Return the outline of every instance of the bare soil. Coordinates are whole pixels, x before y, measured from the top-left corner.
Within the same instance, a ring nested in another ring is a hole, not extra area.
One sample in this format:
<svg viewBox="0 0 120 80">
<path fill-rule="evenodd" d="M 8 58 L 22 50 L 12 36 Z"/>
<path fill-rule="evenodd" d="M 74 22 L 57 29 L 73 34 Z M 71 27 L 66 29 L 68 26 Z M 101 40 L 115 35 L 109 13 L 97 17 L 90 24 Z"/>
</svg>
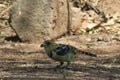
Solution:
<svg viewBox="0 0 120 80">
<path fill-rule="evenodd" d="M 111 40 L 112 34 L 95 34 L 93 35 L 80 35 L 61 38 L 57 40 L 56 39 L 56 43 L 60 43 L 69 44 L 74 46 L 80 49 L 87 51 L 89 51 L 97 55 L 97 58 L 93 58 L 88 56 L 83 56 L 85 55 L 78 54 L 71 64 L 68 69 L 60 69 L 54 70 L 54 67 L 59 64 L 59 63 L 47 57 L 47 56 L 42 48 L 40 48 L 40 44 L 16 42 L 4 40 L 1 37 L 0 48 L 0 75 L 1 79 L 10 80 L 22 80 L 47 80 L 119 80 L 120 78 L 120 42 L 116 40 Z"/>
<path fill-rule="evenodd" d="M 4 26 L 0 27 L 0 80 L 120 80 L 120 33 L 112 33 L 90 34 L 75 35 L 69 36 L 65 36 L 56 40 L 56 43 L 62 43 L 72 45 L 82 50 L 91 52 L 97 55 L 97 58 L 95 58 L 79 54 L 78 54 L 71 64 L 68 69 L 60 69 L 54 70 L 54 67 L 59 64 L 58 62 L 54 61 L 48 57 L 45 53 L 43 48 L 40 47 L 40 44 L 31 43 L 21 42 L 19 41 L 18 37 L 14 37 L 15 35 L 14 31 L 8 26 L 6 25 L 6 21 L 1 18 L 0 19 L 0 23 L 1 23 L 5 24 Z M 106 0 L 107 2 L 112 1 L 110 0 Z M 114 7 L 118 5 L 113 5 Z M 5 34 L 6 35 L 1 35 L 1 34 Z"/>
</svg>

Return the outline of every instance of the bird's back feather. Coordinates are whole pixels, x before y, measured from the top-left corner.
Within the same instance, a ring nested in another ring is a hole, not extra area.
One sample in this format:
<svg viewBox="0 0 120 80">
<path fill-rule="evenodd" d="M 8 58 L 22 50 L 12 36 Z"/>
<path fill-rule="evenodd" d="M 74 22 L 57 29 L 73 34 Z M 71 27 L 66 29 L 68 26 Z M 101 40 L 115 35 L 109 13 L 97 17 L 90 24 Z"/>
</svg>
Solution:
<svg viewBox="0 0 120 80">
<path fill-rule="evenodd" d="M 70 52 L 73 51 L 77 50 L 76 49 L 75 47 L 68 45 L 60 44 L 59 43 L 57 47 L 54 51 L 56 52 L 56 55 L 61 55 L 61 56 L 65 55 Z"/>
<path fill-rule="evenodd" d="M 67 62 L 70 62 L 74 57 L 76 53 L 76 50 L 78 50 L 74 47 L 69 45 L 61 44 L 57 44 L 56 48 L 55 48 L 48 53 L 48 56 L 57 61 L 65 62 L 63 61 Z"/>
</svg>

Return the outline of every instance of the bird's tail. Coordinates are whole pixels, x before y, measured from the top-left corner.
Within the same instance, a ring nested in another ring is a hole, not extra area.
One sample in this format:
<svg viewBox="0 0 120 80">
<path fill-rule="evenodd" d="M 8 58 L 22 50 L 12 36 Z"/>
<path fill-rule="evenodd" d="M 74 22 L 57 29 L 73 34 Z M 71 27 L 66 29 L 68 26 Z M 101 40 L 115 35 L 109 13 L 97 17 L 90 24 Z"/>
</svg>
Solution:
<svg viewBox="0 0 120 80">
<path fill-rule="evenodd" d="M 90 56 L 95 57 L 96 57 L 98 56 L 89 52 L 78 50 L 78 54 L 79 53 Z"/>
</svg>

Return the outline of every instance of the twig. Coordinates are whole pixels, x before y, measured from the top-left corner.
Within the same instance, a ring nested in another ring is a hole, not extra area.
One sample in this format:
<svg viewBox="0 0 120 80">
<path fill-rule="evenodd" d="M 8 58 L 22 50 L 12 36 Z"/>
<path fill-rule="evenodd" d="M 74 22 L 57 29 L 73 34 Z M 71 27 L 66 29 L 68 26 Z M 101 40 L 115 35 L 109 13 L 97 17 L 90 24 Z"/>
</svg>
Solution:
<svg viewBox="0 0 120 80">
<path fill-rule="evenodd" d="M 6 12 L 12 8 L 12 5 L 10 6 L 2 12 L 0 13 L 0 17 L 2 17 Z"/>
</svg>

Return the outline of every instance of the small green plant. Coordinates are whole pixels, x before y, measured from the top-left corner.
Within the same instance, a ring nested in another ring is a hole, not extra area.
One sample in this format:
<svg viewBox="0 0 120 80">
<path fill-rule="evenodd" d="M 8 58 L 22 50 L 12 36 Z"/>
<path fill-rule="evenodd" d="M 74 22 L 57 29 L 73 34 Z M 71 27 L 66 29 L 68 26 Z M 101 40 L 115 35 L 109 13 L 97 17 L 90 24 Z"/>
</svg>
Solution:
<svg viewBox="0 0 120 80">
<path fill-rule="evenodd" d="M 51 64 L 51 62 L 47 60 L 42 63 L 46 64 Z"/>
<path fill-rule="evenodd" d="M 0 38 L 5 38 L 7 36 L 5 35 L 0 33 Z"/>
<path fill-rule="evenodd" d="M 67 80 L 66 75 L 63 75 L 63 78 L 59 79 L 62 80 Z"/>
<path fill-rule="evenodd" d="M 117 59 L 115 58 L 113 58 L 112 61 L 112 63 L 116 63 Z"/>
</svg>

